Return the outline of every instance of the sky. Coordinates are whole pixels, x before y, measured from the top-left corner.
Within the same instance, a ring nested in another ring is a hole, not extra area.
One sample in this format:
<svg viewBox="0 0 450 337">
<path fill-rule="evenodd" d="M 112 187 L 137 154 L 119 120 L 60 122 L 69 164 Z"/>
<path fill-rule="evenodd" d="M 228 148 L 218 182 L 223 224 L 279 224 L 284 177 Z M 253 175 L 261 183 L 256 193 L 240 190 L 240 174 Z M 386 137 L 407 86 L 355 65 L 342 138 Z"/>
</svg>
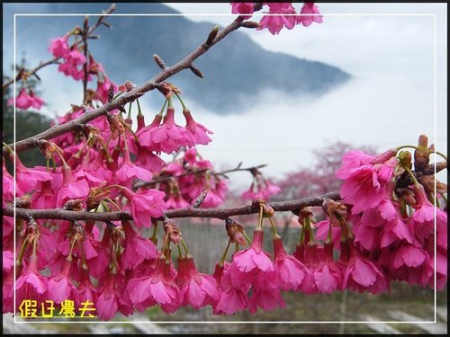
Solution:
<svg viewBox="0 0 450 337">
<path fill-rule="evenodd" d="M 239 114 L 220 116 L 209 112 L 185 98 L 196 120 L 214 132 L 211 144 L 198 148 L 203 157 L 212 161 L 218 169 L 234 167 L 241 161 L 243 167 L 268 164 L 261 172 L 269 177 L 280 178 L 286 173 L 314 165 L 314 151 L 341 141 L 360 146 L 373 146 L 381 152 L 390 148 L 408 144 L 417 145 L 418 136 L 425 133 L 440 152 L 447 153 L 447 23 L 446 4 L 428 3 L 399 3 L 341 4 L 319 3 L 319 9 L 324 16 L 322 24 L 313 24 L 309 27 L 297 27 L 292 30 L 283 29 L 279 35 L 271 35 L 267 29 L 259 31 L 248 29 L 241 30 L 267 50 L 281 52 L 310 60 L 323 62 L 338 67 L 354 76 L 353 80 L 319 98 L 300 98 L 273 89 L 262 94 L 254 103 L 252 108 Z M 191 21 L 207 21 L 225 26 L 233 20 L 229 3 L 166 3 L 171 7 L 185 14 Z M 250 184 L 250 173 L 237 172 L 230 175 L 232 187 L 243 189 Z M 53 106 L 63 103 L 73 91 L 46 98 L 53 99 Z M 446 173 L 438 177 L 446 182 Z M 255 13 L 253 20 L 258 21 L 260 17 Z"/>
</svg>

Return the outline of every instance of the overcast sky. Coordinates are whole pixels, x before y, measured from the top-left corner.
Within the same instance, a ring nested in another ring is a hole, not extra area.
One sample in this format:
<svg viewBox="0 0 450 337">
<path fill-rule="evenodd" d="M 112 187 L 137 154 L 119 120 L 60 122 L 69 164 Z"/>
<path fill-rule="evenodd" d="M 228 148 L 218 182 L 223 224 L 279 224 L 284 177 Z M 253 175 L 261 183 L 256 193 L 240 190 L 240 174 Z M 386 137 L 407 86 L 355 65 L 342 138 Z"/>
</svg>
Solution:
<svg viewBox="0 0 450 337">
<path fill-rule="evenodd" d="M 307 28 L 299 26 L 292 30 L 282 30 L 279 35 L 273 36 L 266 30 L 242 30 L 265 49 L 287 53 L 305 59 L 324 62 L 338 67 L 354 76 L 354 80 L 319 99 L 299 99 L 294 96 L 274 91 L 264 93 L 254 104 L 253 108 L 238 115 L 219 116 L 197 107 L 185 97 L 197 121 L 214 131 L 213 141 L 209 146 L 200 148 L 201 154 L 215 163 L 218 167 L 233 166 L 243 160 L 243 166 L 269 164 L 262 172 L 270 176 L 279 177 L 287 172 L 310 165 L 313 159 L 312 151 L 341 140 L 358 146 L 372 145 L 381 151 L 404 144 L 416 145 L 419 134 L 426 134 L 441 152 L 447 153 L 447 51 L 447 25 L 446 4 L 376 4 L 337 4 L 319 3 L 319 7 L 324 16 L 324 23 L 314 24 Z M 230 15 L 231 7 L 228 3 L 203 4 L 196 3 L 166 3 L 171 7 L 183 13 L 190 14 L 189 19 L 195 21 L 209 21 L 225 26 L 236 16 Z M 246 186 L 249 182 L 250 174 L 236 173 L 232 176 L 233 186 Z"/>
</svg>

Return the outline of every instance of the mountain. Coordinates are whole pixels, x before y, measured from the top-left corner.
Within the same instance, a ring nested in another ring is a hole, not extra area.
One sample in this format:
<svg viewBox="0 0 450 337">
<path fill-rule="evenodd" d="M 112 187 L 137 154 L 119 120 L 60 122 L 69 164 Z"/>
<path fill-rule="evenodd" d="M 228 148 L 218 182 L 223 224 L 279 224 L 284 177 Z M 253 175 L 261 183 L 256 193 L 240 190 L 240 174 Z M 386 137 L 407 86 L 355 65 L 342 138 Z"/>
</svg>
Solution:
<svg viewBox="0 0 450 337">
<path fill-rule="evenodd" d="M 286 54 L 267 51 L 254 42 L 244 33 L 237 31 L 229 35 L 194 62 L 195 66 L 203 72 L 205 79 L 200 79 L 187 70 L 177 74 L 168 80 L 181 88 L 184 97 L 218 114 L 226 114 L 241 111 L 252 105 L 252 99 L 265 90 L 275 89 L 298 95 L 321 95 L 348 81 L 352 75 L 328 64 L 298 58 Z M 94 40 L 90 43 L 92 52 L 98 62 L 102 63 L 109 77 L 116 83 L 122 83 L 128 80 L 139 85 L 150 79 L 160 70 L 153 60 L 153 54 L 158 54 L 167 65 L 172 65 L 186 56 L 206 39 L 214 24 L 206 22 L 197 23 L 180 16 L 111 16 L 107 21 L 114 27 L 111 31 L 101 26 L 96 32 L 101 37 L 98 43 Z M 82 17 L 44 17 L 18 17 L 17 22 L 17 31 L 18 41 L 32 41 L 45 36 L 47 45 L 39 47 L 47 49 L 49 39 L 59 36 L 68 31 L 75 25 L 82 25 Z M 100 13 L 109 7 L 109 3 L 47 3 L 45 4 L 31 4 L 26 10 L 36 13 Z M 160 3 L 117 3 L 115 14 L 146 13 L 177 14 L 178 12 Z M 98 19 L 92 15 L 90 19 L 91 25 Z"/>
</svg>

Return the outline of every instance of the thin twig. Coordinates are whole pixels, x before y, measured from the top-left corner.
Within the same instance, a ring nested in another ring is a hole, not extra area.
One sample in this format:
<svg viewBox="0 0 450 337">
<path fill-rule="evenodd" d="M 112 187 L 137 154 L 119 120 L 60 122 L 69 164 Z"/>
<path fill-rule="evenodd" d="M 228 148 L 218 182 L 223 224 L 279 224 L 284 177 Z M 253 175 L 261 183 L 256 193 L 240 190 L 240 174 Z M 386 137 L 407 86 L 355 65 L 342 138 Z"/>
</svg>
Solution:
<svg viewBox="0 0 450 337">
<path fill-rule="evenodd" d="M 182 173 L 177 175 L 173 175 L 163 176 L 153 179 L 150 181 L 143 181 L 137 182 L 133 185 L 133 189 L 135 189 L 148 186 L 167 181 L 173 179 L 177 179 L 185 176 L 199 174 L 204 173 L 210 170 L 209 168 L 204 168 L 206 169 L 193 170 Z M 258 166 L 247 168 L 240 168 L 241 163 L 235 168 L 219 172 L 215 172 L 211 171 L 210 175 L 218 176 L 222 176 L 226 177 L 226 174 L 229 173 L 241 171 L 250 171 L 267 166 L 267 164 L 263 164 Z"/>
<path fill-rule="evenodd" d="M 16 80 L 16 81 L 21 79 L 23 75 L 27 74 L 28 78 L 34 74 L 39 70 L 42 68 L 51 64 L 57 64 L 59 59 L 62 57 L 57 57 L 59 58 L 54 58 L 50 60 L 44 61 L 46 62 L 41 62 L 38 66 L 31 70 L 27 71 L 21 70 L 23 71 L 19 71 L 15 78 L 13 78 L 3 83 L 3 89 L 7 88 L 10 85 Z"/>
</svg>

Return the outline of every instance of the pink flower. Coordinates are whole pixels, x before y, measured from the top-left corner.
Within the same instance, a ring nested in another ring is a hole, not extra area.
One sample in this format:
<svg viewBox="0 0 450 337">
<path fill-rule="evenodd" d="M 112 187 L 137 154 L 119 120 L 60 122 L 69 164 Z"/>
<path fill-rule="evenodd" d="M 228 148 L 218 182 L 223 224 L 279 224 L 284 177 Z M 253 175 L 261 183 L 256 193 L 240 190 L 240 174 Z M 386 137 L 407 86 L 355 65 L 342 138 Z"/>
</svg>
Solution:
<svg viewBox="0 0 450 337">
<path fill-rule="evenodd" d="M 197 272 L 192 256 L 187 257 L 178 259 L 179 271 L 177 278 L 180 289 L 181 290 L 180 295 L 182 305 L 191 305 L 193 308 L 198 309 L 214 302 L 219 298 L 216 281 L 212 276 Z"/>
<path fill-rule="evenodd" d="M 157 261 L 155 269 L 150 276 L 135 278 L 129 281 L 126 290 L 132 303 L 141 311 L 153 305 L 160 304 L 163 309 L 167 310 L 171 309 L 174 311 L 180 306 L 180 291 L 176 283 L 167 275 L 166 268 L 166 260 L 164 256 L 161 256 Z"/>
<path fill-rule="evenodd" d="M 382 292 L 388 290 L 389 286 L 388 280 L 379 267 L 374 263 L 363 256 L 358 250 L 354 248 L 352 240 L 348 240 L 340 244 L 347 247 L 341 247 L 341 256 L 340 260 L 343 264 L 344 271 L 341 289 L 349 289 L 360 292 L 368 291 L 374 294 L 377 294 Z M 343 254 L 344 251 L 349 251 L 350 255 L 349 261 Z"/>
<path fill-rule="evenodd" d="M 86 57 L 75 47 L 73 47 L 70 52 L 65 54 L 64 57 L 65 60 L 75 66 L 80 65 L 84 65 L 82 64 L 86 63 Z"/>
<path fill-rule="evenodd" d="M 56 207 L 63 207 L 68 200 L 73 199 L 80 199 L 85 200 L 89 192 L 89 187 L 88 183 L 84 180 L 75 181 L 72 175 L 72 170 L 69 168 L 62 168 L 63 180 L 63 184 L 59 190 L 57 194 L 56 201 Z"/>
<path fill-rule="evenodd" d="M 280 187 L 277 186 L 273 184 L 267 179 L 264 180 L 265 184 L 264 199 L 264 200 L 268 200 L 273 196 L 277 194 L 281 191 Z"/>
<path fill-rule="evenodd" d="M 436 259 L 436 290 L 442 290 L 445 286 L 447 282 L 447 274 L 448 266 L 447 255 L 445 251 L 445 254 L 441 252 L 438 249 Z M 430 287 L 434 288 L 434 274 L 433 277 L 430 277 L 428 284 Z M 434 257 L 432 256 L 430 263 L 430 264 L 434 270 Z"/>
<path fill-rule="evenodd" d="M 86 181 L 90 187 L 94 187 L 99 185 L 104 179 L 99 178 L 101 172 L 98 168 L 95 162 L 91 157 L 89 153 L 83 156 L 81 168 L 77 169 L 73 174 L 74 179 L 80 181 Z"/>
<path fill-rule="evenodd" d="M 342 159 L 342 164 L 341 168 L 337 170 L 335 174 L 337 178 L 342 179 L 347 179 L 352 173 L 356 169 L 362 166 L 370 164 L 374 157 L 363 152 L 358 150 L 353 150 L 345 153 Z"/>
<path fill-rule="evenodd" d="M 32 100 L 31 108 L 32 107 L 33 107 L 39 111 L 44 103 L 44 102 L 41 98 L 37 97 L 32 90 L 29 90 L 30 97 Z"/>
<path fill-rule="evenodd" d="M 322 257 L 319 261 L 313 274 L 318 293 L 324 293 L 329 294 L 336 290 L 340 289 L 343 275 L 340 265 L 335 262 L 333 258 L 333 243 L 332 242 L 328 243 L 324 243 L 324 252 Z"/>
<path fill-rule="evenodd" d="M 259 277 L 264 278 L 267 280 L 276 281 L 273 277 L 275 273 L 275 267 L 267 252 L 263 251 L 263 238 L 264 232 L 260 229 L 256 228 L 254 232 L 252 246 L 244 250 L 234 253 L 232 262 L 224 273 L 224 277 L 229 277 L 232 285 L 234 288 L 248 289 L 251 285 L 256 283 Z"/>
<path fill-rule="evenodd" d="M 17 185 L 21 191 L 25 192 L 29 192 L 35 189 L 38 183 L 43 181 L 52 180 L 53 178 L 53 174 L 49 172 L 41 171 L 35 168 L 31 169 L 25 167 L 22 163 L 18 156 L 16 156 L 16 179 Z"/>
<path fill-rule="evenodd" d="M 110 87 L 113 86 L 113 92 L 116 93 L 118 92 L 118 87 L 114 83 L 110 81 L 106 75 L 104 75 L 102 81 L 99 80 L 97 83 L 96 98 L 102 102 L 105 105 L 108 101 L 108 95 Z"/>
<path fill-rule="evenodd" d="M 386 161 L 384 164 L 366 165 L 353 169 L 348 177 L 344 181 L 340 191 L 341 196 L 345 202 L 353 205 L 352 212 L 356 214 L 361 212 L 378 206 L 385 197 L 388 190 L 388 185 L 390 180 L 394 175 L 394 170 L 398 162 L 397 158 L 392 158 L 393 160 Z"/>
<path fill-rule="evenodd" d="M 46 299 L 45 296 L 48 287 L 47 283 L 47 279 L 41 276 L 37 268 L 37 259 L 35 255 L 32 255 L 29 260 L 28 269 L 19 276 L 16 282 L 16 300 L 18 304 L 17 307 L 19 307 L 20 303 L 24 300 L 32 299 L 41 302 Z"/>
<path fill-rule="evenodd" d="M 175 124 L 174 117 L 174 113 L 175 111 L 173 107 L 168 107 L 166 113 L 164 117 L 163 124 L 156 128 L 152 128 L 150 131 L 150 136 L 154 143 L 160 146 L 160 150 L 168 154 L 178 150 L 182 144 L 185 144 L 187 140 L 186 132 L 185 128 Z M 142 145 L 146 145 L 143 142 Z"/>
<path fill-rule="evenodd" d="M 3 250 L 2 254 L 3 258 L 3 262 L 2 269 L 3 267 L 3 272 L 8 272 L 13 268 L 14 264 L 14 259 L 13 252 L 9 250 Z"/>
<path fill-rule="evenodd" d="M 48 278 L 48 289 L 47 294 L 49 299 L 53 300 L 57 305 L 64 301 L 68 299 L 75 301 L 75 303 L 79 303 L 78 296 L 78 292 L 77 288 L 73 283 L 70 277 L 70 271 L 72 267 L 72 261 L 68 261 L 67 258 L 61 272 L 56 275 L 52 277 Z"/>
<path fill-rule="evenodd" d="M 3 297 L 2 295 L 3 303 L 2 301 L 3 307 L 3 313 L 13 313 L 14 311 L 14 304 L 13 306 L 14 298 L 14 273 L 10 272 L 6 274 L 4 270 L 2 277 L 3 275 L 2 285 Z"/>
<path fill-rule="evenodd" d="M 136 226 L 139 228 L 142 226 L 147 227 L 151 227 L 151 218 L 158 218 L 163 215 L 163 211 L 167 209 L 167 207 L 164 201 L 165 193 L 158 190 L 152 189 L 142 190 L 135 193 L 131 192 L 128 188 L 124 188 L 122 192 L 125 197 L 129 200 L 131 204 L 132 216 Z"/>
<path fill-rule="evenodd" d="M 186 124 L 185 128 L 186 132 L 186 136 L 184 145 L 190 148 L 198 144 L 206 145 L 211 142 L 211 138 L 206 134 L 212 134 L 213 132 L 209 130 L 201 124 L 197 123 L 193 118 L 189 110 L 185 109 L 183 111 L 186 120 Z"/>
<path fill-rule="evenodd" d="M 185 152 L 184 156 L 184 160 L 191 165 L 194 165 L 197 161 L 197 152 L 196 148 L 192 148 L 190 149 L 186 149 Z"/>
<path fill-rule="evenodd" d="M 65 62 L 58 65 L 58 71 L 62 72 L 65 76 L 70 76 L 76 80 L 80 80 L 84 78 L 84 74 L 83 70 L 78 69 L 77 66 L 74 65 L 68 62 Z"/>
<path fill-rule="evenodd" d="M 149 181 L 152 180 L 152 174 L 147 170 L 136 165 L 131 161 L 129 152 L 126 147 L 124 150 L 124 156 L 122 162 L 119 167 L 115 174 L 116 180 L 117 183 L 123 186 L 130 187 L 132 183 L 135 178 L 145 181 Z"/>
<path fill-rule="evenodd" d="M 96 305 L 97 313 L 98 317 L 104 320 L 109 320 L 113 318 L 118 311 L 124 315 L 128 316 L 133 313 L 134 310 L 130 304 L 126 302 L 122 295 L 125 285 L 123 274 L 115 274 L 107 273 L 105 277 L 101 279 L 98 292 L 99 294 Z"/>
<path fill-rule="evenodd" d="M 203 208 L 213 208 L 218 206 L 223 203 L 226 196 L 226 192 L 228 191 L 228 182 L 224 179 L 220 179 L 217 175 L 210 178 L 209 190 L 204 201 L 203 202 L 200 207 Z"/>
<path fill-rule="evenodd" d="M 317 230 L 315 234 L 315 239 L 317 240 L 321 240 L 325 241 L 327 238 L 330 224 L 330 220 L 328 219 L 326 220 L 320 221 L 315 224 L 315 226 Z M 332 226 L 331 230 L 332 232 L 331 237 L 332 235 L 332 240 L 335 249 L 339 250 L 340 248 L 341 228 L 336 226 Z M 351 229 L 354 230 L 354 227 Z"/>
<path fill-rule="evenodd" d="M 168 200 L 167 198 L 166 203 L 167 209 L 173 209 L 186 208 L 191 206 L 190 203 L 185 200 L 181 195 L 177 194 L 170 194 Z"/>
<path fill-rule="evenodd" d="M 318 14 L 320 14 L 320 12 L 318 8 L 314 3 L 315 2 L 305 2 L 301 10 L 300 14 L 302 14 L 303 15 L 297 16 L 297 24 L 301 24 L 306 27 L 308 27 L 312 22 L 321 23 L 323 22 L 323 16 Z"/>
<path fill-rule="evenodd" d="M 264 200 L 269 200 L 273 196 L 279 193 L 281 190 L 279 187 L 273 184 L 267 179 L 265 179 L 259 172 L 253 177 L 253 181 L 249 189 L 241 195 L 244 200 L 255 200 L 260 198 Z"/>
<path fill-rule="evenodd" d="M 297 245 L 296 249 L 293 255 L 301 262 L 303 263 L 306 268 L 306 273 L 304 278 L 299 288 L 295 289 L 304 293 L 309 294 L 317 293 L 318 289 L 314 278 L 314 274 L 319 261 L 318 252 L 320 252 L 317 248 L 317 244 L 309 244 L 305 245 L 301 244 Z"/>
<path fill-rule="evenodd" d="M 123 222 L 123 228 L 125 233 L 124 250 L 120 256 L 122 263 L 124 269 L 133 269 L 145 260 L 149 260 L 156 259 L 158 255 L 158 250 L 154 243 L 150 240 L 141 236 L 134 230 L 129 222 Z"/>
<path fill-rule="evenodd" d="M 231 3 L 232 9 L 232 13 L 235 14 L 241 14 L 241 16 L 245 19 L 247 19 L 251 18 L 252 15 L 251 15 L 254 11 L 254 5 L 253 3 L 243 2 L 233 2 Z M 242 15 L 243 14 L 251 14 L 249 15 Z"/>
<path fill-rule="evenodd" d="M 225 261 L 224 265 L 216 264 L 215 269 L 213 276 L 216 279 L 219 292 L 219 296 L 217 300 L 212 304 L 214 314 L 218 315 L 221 314 L 227 315 L 231 315 L 239 311 L 246 309 L 249 305 L 249 300 L 246 294 L 243 290 L 232 287 L 231 283 L 227 282 L 227 278 L 223 278 L 223 272 L 229 267 L 229 263 Z"/>
<path fill-rule="evenodd" d="M 152 134 L 157 131 L 163 118 L 161 114 L 156 114 L 151 124 L 141 128 L 135 133 L 137 137 L 141 146 L 145 148 L 146 150 L 151 151 L 161 152 L 161 148 L 160 143 L 156 143 L 153 138 Z"/>
<path fill-rule="evenodd" d="M 16 106 L 17 108 L 26 110 L 32 106 L 34 102 L 34 99 L 26 93 L 26 89 L 22 88 L 19 93 L 17 97 L 15 99 Z M 14 98 L 10 98 L 7 102 L 9 107 L 10 106 L 14 105 Z"/>
<path fill-rule="evenodd" d="M 274 252 L 275 258 L 275 269 L 278 275 L 278 282 L 282 290 L 294 290 L 298 288 L 301 284 L 307 273 L 307 268 L 298 260 L 294 257 L 286 254 L 283 245 L 282 241 L 280 237 L 273 239 Z"/>
<path fill-rule="evenodd" d="M 270 8 L 269 14 L 281 14 L 279 15 L 266 15 L 261 19 L 260 24 L 259 30 L 261 29 L 268 28 L 270 32 L 274 35 L 280 32 L 282 28 L 292 29 L 295 25 L 295 16 L 289 15 L 281 15 L 284 14 L 296 14 L 295 10 L 290 3 L 268 3 Z"/>
<path fill-rule="evenodd" d="M 412 206 L 414 207 L 414 212 L 412 218 L 414 221 L 414 229 L 416 237 L 422 242 L 431 234 L 434 229 L 435 208 L 428 199 L 425 191 L 422 185 L 419 184 L 414 186 L 414 190 L 416 199 L 416 204 Z M 436 208 L 437 213 L 446 213 L 441 210 Z"/>
<path fill-rule="evenodd" d="M 69 37 L 65 36 L 64 37 L 60 37 L 53 39 L 50 41 L 50 45 L 48 49 L 53 55 L 55 57 L 63 57 L 70 52 L 70 50 L 68 44 L 68 38 Z"/>
<path fill-rule="evenodd" d="M 64 75 L 73 77 L 76 80 L 80 80 L 84 78 L 84 71 L 81 67 L 80 69 L 77 67 L 86 63 L 86 57 L 78 50 L 75 45 L 71 50 L 63 55 L 64 63 L 59 64 L 58 71 L 62 72 Z"/>
<path fill-rule="evenodd" d="M 88 270 L 86 270 L 82 268 L 80 268 L 80 282 L 78 286 L 78 297 L 79 303 L 76 304 L 76 307 L 80 307 L 81 303 L 88 301 L 91 303 L 94 303 L 93 307 L 97 307 L 97 296 L 98 298 L 97 290 L 92 283 Z"/>
<path fill-rule="evenodd" d="M 250 313 L 257 313 L 257 306 L 267 311 L 273 310 L 277 308 L 284 308 L 286 305 L 280 293 L 280 289 L 276 288 L 269 288 L 259 287 L 254 290 L 250 301 L 249 310 Z"/>
<path fill-rule="evenodd" d="M 138 142 L 137 145 L 137 157 L 135 161 L 135 165 L 136 165 L 151 172 L 156 172 L 161 170 L 164 165 L 164 161 L 159 157 L 145 147 L 141 146 Z"/>
<path fill-rule="evenodd" d="M 426 257 L 426 252 L 422 249 L 413 245 L 409 244 L 403 244 L 397 248 L 392 261 L 392 265 L 396 270 L 403 266 L 410 267 L 417 267 L 421 265 L 425 261 Z"/>
<path fill-rule="evenodd" d="M 3 166 L 2 171 L 3 175 L 2 179 L 3 195 L 2 201 L 3 207 L 6 205 L 6 202 L 13 202 L 14 200 L 14 185 L 15 185 L 16 191 L 16 195 L 19 196 L 23 195 L 24 193 L 14 181 L 14 180 L 13 176 L 9 173 L 6 167 L 5 161 L 3 159 Z"/>
</svg>

